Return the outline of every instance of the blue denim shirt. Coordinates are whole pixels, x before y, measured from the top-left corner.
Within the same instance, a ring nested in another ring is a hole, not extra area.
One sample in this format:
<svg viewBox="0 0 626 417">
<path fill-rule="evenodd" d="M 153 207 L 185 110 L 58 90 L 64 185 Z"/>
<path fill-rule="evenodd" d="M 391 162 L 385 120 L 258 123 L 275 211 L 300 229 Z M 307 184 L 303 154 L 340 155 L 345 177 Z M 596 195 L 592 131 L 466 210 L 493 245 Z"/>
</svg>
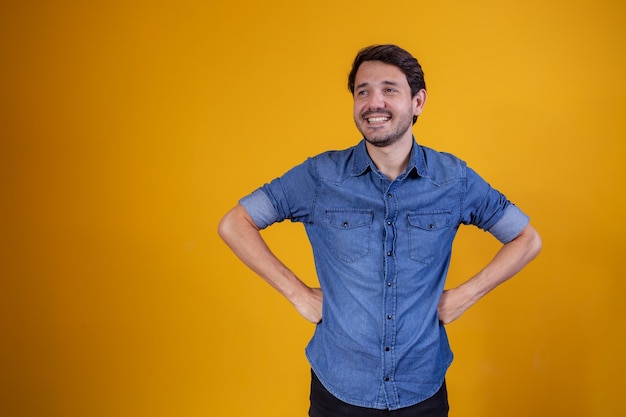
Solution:
<svg viewBox="0 0 626 417">
<path fill-rule="evenodd" d="M 392 182 L 377 169 L 367 153 L 365 142 L 361 141 L 358 145 L 343 151 L 327 152 L 307 160 L 240 201 L 260 229 L 285 219 L 303 223 L 311 243 L 319 281 L 324 294 L 322 319 L 306 349 L 308 360 L 322 383 L 333 395 L 347 403 L 368 408 L 395 409 L 413 405 L 434 395 L 440 387 L 453 357 L 444 327 L 438 319 L 437 306 L 444 287 L 454 237 L 460 224 L 471 224 L 490 232 L 504 244 L 515 238 L 528 223 L 528 217 L 456 157 L 413 144 L 408 169 Z"/>
</svg>

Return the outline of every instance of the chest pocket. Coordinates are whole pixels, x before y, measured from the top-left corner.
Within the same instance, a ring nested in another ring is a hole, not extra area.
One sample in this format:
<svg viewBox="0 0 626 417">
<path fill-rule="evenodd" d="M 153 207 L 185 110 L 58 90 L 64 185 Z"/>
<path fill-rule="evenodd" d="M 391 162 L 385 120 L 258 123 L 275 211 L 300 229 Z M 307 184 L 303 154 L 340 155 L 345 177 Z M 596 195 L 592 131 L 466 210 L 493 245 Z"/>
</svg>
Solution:
<svg viewBox="0 0 626 417">
<path fill-rule="evenodd" d="M 451 223 L 451 211 L 447 210 L 435 210 L 437 211 L 425 212 L 409 213 L 408 216 L 409 251 L 411 259 L 428 265 L 432 262 L 442 249 L 443 245 L 443 236 L 448 230 Z"/>
<path fill-rule="evenodd" d="M 329 247 L 331 248 L 334 255 L 344 262 L 352 262 L 368 256 L 370 251 L 371 227 L 373 220 L 373 211 L 365 209 L 330 209 L 326 211 L 325 218 L 326 227 Z"/>
</svg>

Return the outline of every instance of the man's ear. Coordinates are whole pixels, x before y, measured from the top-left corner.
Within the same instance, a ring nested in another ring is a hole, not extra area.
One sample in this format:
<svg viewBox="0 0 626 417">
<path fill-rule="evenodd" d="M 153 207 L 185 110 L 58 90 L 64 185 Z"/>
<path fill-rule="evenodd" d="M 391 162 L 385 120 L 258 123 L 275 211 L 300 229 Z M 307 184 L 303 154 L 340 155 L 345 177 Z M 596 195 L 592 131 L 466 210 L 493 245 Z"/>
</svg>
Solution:
<svg viewBox="0 0 626 417">
<path fill-rule="evenodd" d="M 415 116 L 419 116 L 422 112 L 426 102 L 427 98 L 427 94 L 425 89 L 421 89 L 414 95 L 412 100 L 413 102 L 413 115 Z"/>
</svg>

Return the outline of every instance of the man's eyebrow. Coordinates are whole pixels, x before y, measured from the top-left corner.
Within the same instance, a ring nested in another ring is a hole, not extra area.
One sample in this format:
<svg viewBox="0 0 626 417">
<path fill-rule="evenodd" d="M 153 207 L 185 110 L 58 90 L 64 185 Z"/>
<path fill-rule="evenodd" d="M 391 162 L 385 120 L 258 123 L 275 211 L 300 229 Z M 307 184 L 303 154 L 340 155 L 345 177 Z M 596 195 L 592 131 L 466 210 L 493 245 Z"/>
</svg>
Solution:
<svg viewBox="0 0 626 417">
<path fill-rule="evenodd" d="M 393 81 L 385 80 L 386 81 L 382 81 L 381 84 L 386 85 L 396 86 L 400 85 L 398 83 Z M 368 82 L 364 82 L 354 87 L 357 88 L 362 88 L 368 86 L 369 84 Z"/>
</svg>

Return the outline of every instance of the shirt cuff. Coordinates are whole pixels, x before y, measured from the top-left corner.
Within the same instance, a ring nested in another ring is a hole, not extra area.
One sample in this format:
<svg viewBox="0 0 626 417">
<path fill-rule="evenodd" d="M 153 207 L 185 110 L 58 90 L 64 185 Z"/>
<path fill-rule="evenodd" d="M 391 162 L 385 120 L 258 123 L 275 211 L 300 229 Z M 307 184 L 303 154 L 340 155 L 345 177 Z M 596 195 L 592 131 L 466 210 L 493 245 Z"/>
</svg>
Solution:
<svg viewBox="0 0 626 417">
<path fill-rule="evenodd" d="M 242 198 L 239 202 L 246 210 L 259 229 L 263 229 L 274 223 L 278 220 L 277 212 L 267 196 L 260 188 L 248 195 Z"/>
<path fill-rule="evenodd" d="M 504 213 L 500 219 L 488 231 L 502 243 L 504 244 L 509 242 L 519 235 L 519 233 L 529 224 L 529 217 L 513 204 L 511 204 L 506 208 Z"/>
</svg>

